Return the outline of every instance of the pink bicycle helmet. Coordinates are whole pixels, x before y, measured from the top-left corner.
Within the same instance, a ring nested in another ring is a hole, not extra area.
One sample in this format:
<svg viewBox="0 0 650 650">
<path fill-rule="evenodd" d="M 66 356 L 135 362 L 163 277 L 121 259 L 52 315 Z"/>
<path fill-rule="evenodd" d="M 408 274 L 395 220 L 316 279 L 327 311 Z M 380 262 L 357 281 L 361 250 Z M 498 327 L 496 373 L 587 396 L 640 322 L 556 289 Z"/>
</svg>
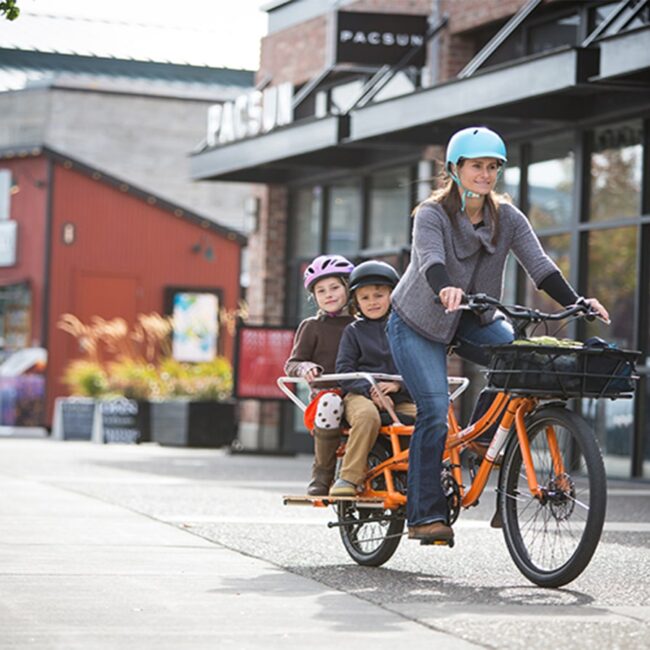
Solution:
<svg viewBox="0 0 650 650">
<path fill-rule="evenodd" d="M 335 255 L 321 255 L 314 259 L 307 268 L 304 273 L 304 287 L 310 292 L 317 281 L 327 277 L 335 276 L 346 277 L 354 270 L 354 265 L 348 260 L 342 256 L 334 254 Z"/>
</svg>

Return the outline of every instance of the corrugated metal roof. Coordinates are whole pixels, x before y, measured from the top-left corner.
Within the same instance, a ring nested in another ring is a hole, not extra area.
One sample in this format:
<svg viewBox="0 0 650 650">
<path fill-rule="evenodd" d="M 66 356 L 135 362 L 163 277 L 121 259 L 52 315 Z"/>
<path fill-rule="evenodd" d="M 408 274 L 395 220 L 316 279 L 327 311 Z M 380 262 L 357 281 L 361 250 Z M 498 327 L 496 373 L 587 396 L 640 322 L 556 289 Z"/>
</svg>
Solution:
<svg viewBox="0 0 650 650">
<path fill-rule="evenodd" d="M 174 82 L 191 83 L 209 86 L 231 86 L 250 87 L 254 85 L 254 71 L 158 62 L 59 53 L 0 48 L 0 68 L 7 70 L 56 74 L 60 73 L 86 75 L 95 75 Z"/>
</svg>

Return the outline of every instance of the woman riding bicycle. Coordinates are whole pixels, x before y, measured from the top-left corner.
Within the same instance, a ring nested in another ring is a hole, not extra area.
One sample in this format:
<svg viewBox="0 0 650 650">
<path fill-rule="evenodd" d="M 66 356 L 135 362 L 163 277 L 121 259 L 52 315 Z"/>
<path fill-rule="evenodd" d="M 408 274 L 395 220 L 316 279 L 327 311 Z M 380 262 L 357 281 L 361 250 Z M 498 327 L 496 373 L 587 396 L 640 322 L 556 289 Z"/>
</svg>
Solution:
<svg viewBox="0 0 650 650">
<path fill-rule="evenodd" d="M 442 459 L 447 431 L 447 414 L 449 404 L 446 363 L 447 347 L 452 343 L 458 355 L 486 366 L 490 355 L 482 346 L 510 343 L 513 339 L 512 327 L 491 308 L 478 316 L 468 311 L 458 312 L 464 294 L 481 292 L 493 296 L 501 296 L 506 257 L 512 251 L 537 287 L 563 306 L 575 303 L 579 298 L 555 264 L 544 252 L 526 217 L 504 197 L 494 193 L 494 187 L 507 160 L 505 144 L 499 135 L 485 127 L 471 127 L 457 132 L 448 143 L 445 168 L 448 177 L 445 184 L 417 207 L 414 213 L 413 240 L 410 264 L 392 295 L 393 310 L 388 323 L 388 334 L 394 360 L 409 392 L 416 402 L 418 416 L 410 444 L 407 513 L 410 538 L 428 542 L 453 540 L 453 532 L 448 523 L 447 502 L 440 483 Z M 608 319 L 607 311 L 595 298 L 585 300 L 603 319 Z M 441 304 L 433 301 L 437 295 Z"/>
</svg>

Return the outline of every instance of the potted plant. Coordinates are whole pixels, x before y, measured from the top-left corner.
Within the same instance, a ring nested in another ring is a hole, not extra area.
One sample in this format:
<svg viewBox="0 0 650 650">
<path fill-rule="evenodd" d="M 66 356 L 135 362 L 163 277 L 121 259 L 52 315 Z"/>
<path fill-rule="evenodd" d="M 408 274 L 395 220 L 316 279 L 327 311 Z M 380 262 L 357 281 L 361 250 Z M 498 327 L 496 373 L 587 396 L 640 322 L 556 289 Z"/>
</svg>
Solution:
<svg viewBox="0 0 650 650">
<path fill-rule="evenodd" d="M 232 389 L 232 368 L 227 359 L 218 356 L 213 361 L 193 364 L 179 362 L 172 359 L 164 359 L 160 366 L 159 381 L 156 387 L 157 399 L 151 402 L 151 415 L 152 439 L 162 445 L 171 445 L 197 447 L 218 447 L 230 445 L 236 437 L 235 402 L 231 399 Z"/>
<path fill-rule="evenodd" d="M 60 327 L 77 338 L 86 358 L 73 361 L 68 365 L 64 378 L 73 395 L 84 395 L 101 401 L 112 399 L 134 400 L 137 404 L 136 426 L 139 432 L 139 441 L 154 441 L 164 445 L 207 447 L 218 447 L 231 444 L 236 435 L 235 403 L 232 399 L 232 369 L 228 359 L 218 356 L 210 362 L 192 363 L 181 363 L 172 358 L 170 339 L 173 323 L 171 318 L 153 314 L 139 315 L 133 330 L 129 330 L 122 318 L 108 321 L 96 317 L 86 326 L 72 315 L 65 314 L 58 323 Z"/>
</svg>

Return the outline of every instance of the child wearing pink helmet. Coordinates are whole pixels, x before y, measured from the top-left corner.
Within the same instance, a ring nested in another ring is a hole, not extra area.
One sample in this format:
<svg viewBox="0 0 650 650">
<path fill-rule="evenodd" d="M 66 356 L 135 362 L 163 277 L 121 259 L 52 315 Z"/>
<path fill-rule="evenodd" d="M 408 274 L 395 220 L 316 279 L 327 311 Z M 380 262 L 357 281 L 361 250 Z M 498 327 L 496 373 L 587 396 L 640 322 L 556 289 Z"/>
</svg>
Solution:
<svg viewBox="0 0 650 650">
<path fill-rule="evenodd" d="M 318 307 L 317 315 L 303 320 L 297 329 L 291 354 L 284 367 L 286 375 L 301 377 L 311 382 L 322 374 L 334 373 L 339 342 L 344 329 L 353 319 L 348 310 L 349 298 L 348 279 L 355 265 L 341 255 L 321 255 L 313 260 L 304 273 L 304 286 L 312 295 Z M 339 394 L 327 391 L 319 395 L 313 429 L 314 443 L 314 458 L 311 481 L 306 492 L 312 496 L 326 496 L 334 477 L 337 450 L 340 437 L 340 423 L 343 411 L 342 400 Z M 314 394 L 328 386 L 315 384 L 312 389 Z"/>
</svg>

